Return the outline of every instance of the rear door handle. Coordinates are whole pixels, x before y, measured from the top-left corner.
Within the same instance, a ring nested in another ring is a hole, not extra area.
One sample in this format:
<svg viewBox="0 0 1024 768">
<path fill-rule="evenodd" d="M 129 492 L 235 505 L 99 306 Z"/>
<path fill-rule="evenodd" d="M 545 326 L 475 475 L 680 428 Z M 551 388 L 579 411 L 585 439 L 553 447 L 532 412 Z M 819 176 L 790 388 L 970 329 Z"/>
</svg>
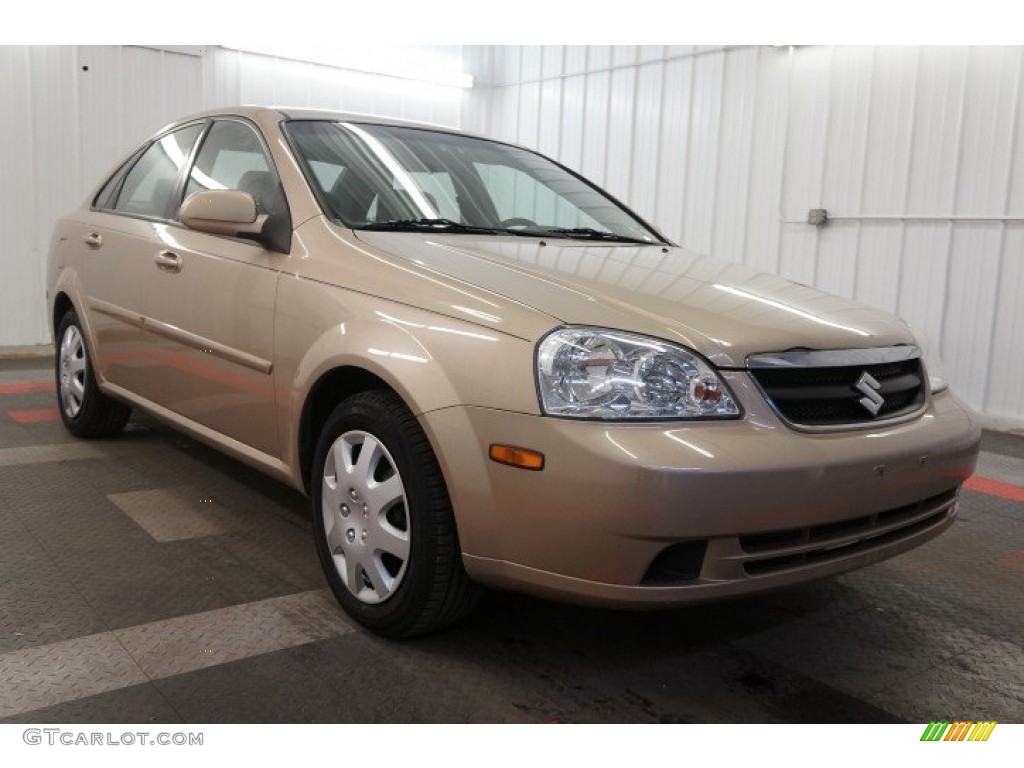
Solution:
<svg viewBox="0 0 1024 768">
<path fill-rule="evenodd" d="M 84 243 L 91 248 L 99 248 L 102 244 L 102 238 L 100 234 L 96 232 L 93 232 L 83 236 Z"/>
<path fill-rule="evenodd" d="M 176 273 L 181 271 L 182 267 L 182 259 L 180 255 L 170 251 L 164 250 L 155 255 L 154 260 L 158 268 L 164 271 Z"/>
</svg>

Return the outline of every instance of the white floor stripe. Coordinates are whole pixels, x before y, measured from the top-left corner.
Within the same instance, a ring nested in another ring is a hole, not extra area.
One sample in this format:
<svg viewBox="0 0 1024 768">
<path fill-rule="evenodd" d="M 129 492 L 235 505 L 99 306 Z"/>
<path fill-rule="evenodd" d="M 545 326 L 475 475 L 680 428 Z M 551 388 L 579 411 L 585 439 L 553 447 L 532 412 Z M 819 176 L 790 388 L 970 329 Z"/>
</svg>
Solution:
<svg viewBox="0 0 1024 768">
<path fill-rule="evenodd" d="M 326 589 L 279 597 L 73 639 L 47 645 L 0 654 L 0 718 L 153 680 L 353 632 L 353 627 Z"/>
<path fill-rule="evenodd" d="M 107 497 L 157 541 L 173 541 L 215 535 L 226 532 L 231 526 L 231 518 L 228 512 L 215 501 L 192 486 L 178 486 L 170 488 L 112 494 Z"/>
<path fill-rule="evenodd" d="M 60 462 L 70 460 L 103 458 L 107 455 L 89 443 L 84 441 L 80 442 L 7 448 L 0 449 L 0 467 L 49 462 Z"/>
<path fill-rule="evenodd" d="M 141 669 L 111 633 L 103 633 L 34 648 L 20 650 L 0 655 L 0 717 L 5 717 L 57 703 L 100 693 L 145 682 L 146 678 Z"/>
</svg>

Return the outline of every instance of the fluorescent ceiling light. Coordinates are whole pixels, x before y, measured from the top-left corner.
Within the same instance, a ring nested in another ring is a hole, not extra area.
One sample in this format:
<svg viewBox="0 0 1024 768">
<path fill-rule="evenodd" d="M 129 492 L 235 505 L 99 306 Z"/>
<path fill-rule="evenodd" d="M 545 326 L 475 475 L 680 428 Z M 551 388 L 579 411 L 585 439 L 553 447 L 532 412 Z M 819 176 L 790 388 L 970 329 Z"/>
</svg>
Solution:
<svg viewBox="0 0 1024 768">
<path fill-rule="evenodd" d="M 338 48 L 319 46 L 283 46 L 252 44 L 233 44 L 220 47 L 297 61 L 320 64 L 348 70 L 446 86 L 468 89 L 473 87 L 474 82 L 471 74 L 460 71 L 456 63 L 425 50 L 412 47 L 390 46 L 347 46 Z"/>
</svg>

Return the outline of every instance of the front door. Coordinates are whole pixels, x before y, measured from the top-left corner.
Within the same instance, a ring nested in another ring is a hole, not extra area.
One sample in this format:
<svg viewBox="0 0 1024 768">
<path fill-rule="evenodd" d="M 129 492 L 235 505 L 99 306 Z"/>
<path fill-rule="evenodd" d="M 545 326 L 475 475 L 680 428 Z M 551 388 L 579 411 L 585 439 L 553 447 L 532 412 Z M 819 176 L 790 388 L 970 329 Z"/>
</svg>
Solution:
<svg viewBox="0 0 1024 768">
<path fill-rule="evenodd" d="M 172 222 L 160 228 L 161 249 L 155 256 L 146 285 L 147 324 L 151 333 L 155 388 L 150 396 L 157 404 L 272 457 L 280 457 L 272 373 L 275 299 L 279 272 L 287 257 L 254 241 L 197 232 Z M 276 226 L 290 226 L 287 207 L 277 173 L 255 128 L 240 119 L 216 120 L 204 138 L 188 176 L 183 196 L 206 189 L 238 189 L 254 194 L 260 213 L 268 213 Z"/>
</svg>

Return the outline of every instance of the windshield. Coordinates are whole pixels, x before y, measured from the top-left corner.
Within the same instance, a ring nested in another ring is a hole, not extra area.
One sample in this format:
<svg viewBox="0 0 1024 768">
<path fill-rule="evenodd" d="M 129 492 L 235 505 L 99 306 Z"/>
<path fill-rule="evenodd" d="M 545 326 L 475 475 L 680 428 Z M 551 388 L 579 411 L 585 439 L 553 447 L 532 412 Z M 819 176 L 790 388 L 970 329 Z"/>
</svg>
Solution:
<svg viewBox="0 0 1024 768">
<path fill-rule="evenodd" d="M 459 233 L 557 237 L 661 244 L 665 241 L 628 211 L 599 190 L 553 162 L 533 152 L 488 140 L 422 129 L 361 123 L 302 120 L 286 122 L 286 130 L 328 216 L 354 229 L 432 230 Z"/>
</svg>

